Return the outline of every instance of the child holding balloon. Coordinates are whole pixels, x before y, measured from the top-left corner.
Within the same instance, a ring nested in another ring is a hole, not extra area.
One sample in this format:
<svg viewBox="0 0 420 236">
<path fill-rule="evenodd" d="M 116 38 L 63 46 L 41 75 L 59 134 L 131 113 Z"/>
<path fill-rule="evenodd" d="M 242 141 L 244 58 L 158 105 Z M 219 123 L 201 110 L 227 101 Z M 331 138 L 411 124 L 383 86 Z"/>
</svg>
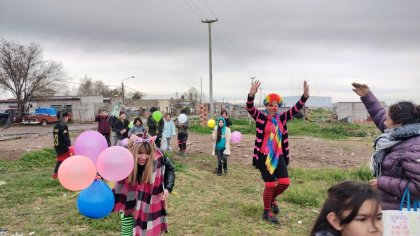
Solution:
<svg viewBox="0 0 420 236">
<path fill-rule="evenodd" d="M 184 156 L 186 156 L 186 148 L 188 137 L 188 133 L 189 123 L 186 115 L 184 114 L 186 113 L 185 110 L 181 110 L 180 114 L 178 118 L 175 122 L 175 125 L 178 129 L 178 137 L 177 137 L 179 149 L 180 149 L 180 154 Z"/>
<path fill-rule="evenodd" d="M 159 148 L 161 147 L 161 142 L 163 129 L 164 127 L 164 122 L 162 118 L 162 113 L 159 111 L 158 111 L 156 107 L 152 107 L 151 109 L 150 107 L 150 115 L 147 120 L 148 132 L 151 136 L 155 136 L 156 135 L 157 137 L 155 141 L 156 146 Z"/>
<path fill-rule="evenodd" d="M 222 117 L 221 117 L 217 119 L 217 126 L 214 128 L 212 133 L 213 147 L 212 156 L 216 153 L 218 161 L 218 164 L 217 175 L 220 176 L 222 175 L 222 166 L 225 173 L 226 174 L 228 173 L 227 164 L 227 158 L 230 154 L 230 144 L 231 132 L 230 128 L 226 126 L 226 122 L 224 118 Z"/>
<path fill-rule="evenodd" d="M 127 178 L 121 181 L 116 182 L 114 187 L 115 203 L 114 211 L 123 213 L 123 226 L 121 231 L 123 235 L 157 235 L 167 232 L 167 227 L 165 202 L 173 188 L 175 180 L 175 168 L 171 162 L 154 144 L 156 137 L 145 139 L 132 135 L 129 140 L 128 147 L 134 158 L 134 166 L 133 170 Z"/>
</svg>

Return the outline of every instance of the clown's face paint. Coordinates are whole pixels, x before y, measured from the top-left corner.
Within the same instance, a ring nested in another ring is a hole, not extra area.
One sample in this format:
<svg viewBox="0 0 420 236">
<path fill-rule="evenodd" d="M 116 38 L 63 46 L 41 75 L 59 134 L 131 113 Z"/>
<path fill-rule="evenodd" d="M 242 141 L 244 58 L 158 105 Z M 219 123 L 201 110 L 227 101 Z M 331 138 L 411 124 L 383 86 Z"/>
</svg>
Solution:
<svg viewBox="0 0 420 236">
<path fill-rule="evenodd" d="M 276 114 L 278 110 L 278 103 L 276 102 L 272 102 L 270 103 L 265 106 L 268 113 L 268 115 L 273 116 L 273 118 Z"/>
</svg>

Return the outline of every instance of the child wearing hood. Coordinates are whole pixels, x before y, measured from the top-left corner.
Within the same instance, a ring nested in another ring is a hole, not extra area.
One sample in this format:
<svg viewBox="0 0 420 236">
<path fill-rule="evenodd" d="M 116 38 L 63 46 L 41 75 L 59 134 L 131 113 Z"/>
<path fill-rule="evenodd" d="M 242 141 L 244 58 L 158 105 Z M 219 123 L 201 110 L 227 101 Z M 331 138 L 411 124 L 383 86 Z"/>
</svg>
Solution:
<svg viewBox="0 0 420 236">
<path fill-rule="evenodd" d="M 228 173 L 227 162 L 227 158 L 230 154 L 230 142 L 231 132 L 230 128 L 226 126 L 226 122 L 224 118 L 223 117 L 219 117 L 216 122 L 217 126 L 216 125 L 212 133 L 213 147 L 212 156 L 216 153 L 218 161 L 218 164 L 217 175 L 220 176 L 222 175 L 222 166 L 226 175 Z"/>
</svg>

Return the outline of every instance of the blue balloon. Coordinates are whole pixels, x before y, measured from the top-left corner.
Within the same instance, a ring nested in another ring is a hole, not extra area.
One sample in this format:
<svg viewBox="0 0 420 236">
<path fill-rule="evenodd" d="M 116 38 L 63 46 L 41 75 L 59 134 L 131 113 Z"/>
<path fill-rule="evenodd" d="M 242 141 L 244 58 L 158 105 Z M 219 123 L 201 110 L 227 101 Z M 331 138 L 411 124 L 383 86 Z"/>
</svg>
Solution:
<svg viewBox="0 0 420 236">
<path fill-rule="evenodd" d="M 114 199 L 114 195 L 112 191 L 108 185 L 101 180 L 95 180 L 89 187 L 80 192 L 77 201 L 77 206 L 81 214 L 87 217 L 95 219 L 99 219 L 104 217 L 111 213 L 114 207 L 115 200 Z"/>
</svg>

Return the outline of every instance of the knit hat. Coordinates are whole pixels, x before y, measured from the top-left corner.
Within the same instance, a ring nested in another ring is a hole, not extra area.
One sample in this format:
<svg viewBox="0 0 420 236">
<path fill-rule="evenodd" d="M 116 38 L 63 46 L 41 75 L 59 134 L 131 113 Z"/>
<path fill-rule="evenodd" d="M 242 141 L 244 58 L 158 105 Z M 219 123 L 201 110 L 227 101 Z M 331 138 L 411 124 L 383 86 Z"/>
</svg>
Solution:
<svg viewBox="0 0 420 236">
<path fill-rule="evenodd" d="M 263 102 L 265 106 L 273 102 L 275 102 L 279 104 L 279 106 L 282 102 L 282 99 L 280 95 L 273 93 L 266 95 Z"/>
</svg>

